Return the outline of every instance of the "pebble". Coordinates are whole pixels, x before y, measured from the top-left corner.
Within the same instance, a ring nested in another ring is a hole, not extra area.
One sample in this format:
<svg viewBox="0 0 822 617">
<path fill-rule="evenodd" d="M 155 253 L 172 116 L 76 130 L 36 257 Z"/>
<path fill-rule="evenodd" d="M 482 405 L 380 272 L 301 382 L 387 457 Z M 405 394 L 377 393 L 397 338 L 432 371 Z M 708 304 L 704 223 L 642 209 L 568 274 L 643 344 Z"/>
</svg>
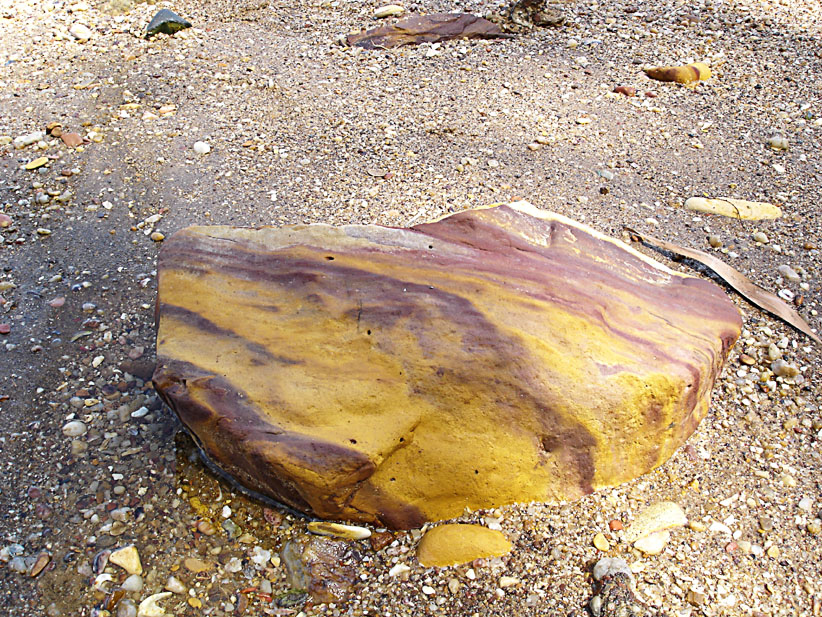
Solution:
<svg viewBox="0 0 822 617">
<path fill-rule="evenodd" d="M 447 524 L 428 529 L 417 547 L 417 559 L 425 567 L 433 566 L 442 567 L 467 563 L 475 559 L 497 556 L 501 556 L 510 552 L 512 545 L 500 531 L 492 530 L 484 526 L 467 524 Z"/>
<path fill-rule="evenodd" d="M 176 594 L 184 594 L 187 592 L 187 588 L 179 579 L 172 575 L 168 579 L 165 588 L 166 590 Z"/>
<path fill-rule="evenodd" d="M 723 243 L 719 237 L 715 235 L 711 235 L 708 237 L 708 241 L 711 247 L 716 248 L 717 248 L 721 247 Z"/>
<path fill-rule="evenodd" d="M 647 555 L 658 555 L 663 551 L 670 539 L 670 532 L 666 530 L 658 531 L 639 539 L 634 543 L 634 547 Z"/>
<path fill-rule="evenodd" d="M 8 565 L 9 569 L 17 573 L 22 574 L 26 573 L 28 568 L 23 557 L 18 556 L 11 559 Z"/>
<path fill-rule="evenodd" d="M 757 243 L 766 244 L 769 242 L 769 238 L 764 232 L 758 231 L 753 234 L 752 237 Z"/>
<path fill-rule="evenodd" d="M 391 568 L 387 574 L 391 577 L 396 577 L 404 575 L 410 572 L 411 568 L 407 565 L 403 563 L 398 563 Z"/>
<path fill-rule="evenodd" d="M 211 564 L 196 558 L 189 557 L 184 560 L 184 567 L 188 570 L 193 573 L 198 573 L 207 571 L 211 568 Z"/>
<path fill-rule="evenodd" d="M 216 529 L 210 522 L 203 520 L 197 522 L 196 527 L 198 531 L 204 535 L 208 536 L 212 536 L 216 533 Z"/>
<path fill-rule="evenodd" d="M 76 147 L 82 144 L 84 140 L 80 134 L 76 133 L 63 133 L 60 138 L 67 147 Z"/>
<path fill-rule="evenodd" d="M 776 150 L 780 150 L 787 151 L 789 148 L 789 144 L 788 139 L 784 137 L 779 135 L 771 136 L 767 141 L 767 145 L 772 148 Z"/>
<path fill-rule="evenodd" d="M 771 365 L 771 370 L 776 376 L 780 377 L 791 378 L 797 376 L 800 372 L 797 366 L 788 363 L 782 359 L 776 359 Z"/>
<path fill-rule="evenodd" d="M 251 561 L 260 568 L 265 567 L 272 557 L 272 552 L 259 546 L 255 546 L 251 552 L 250 557 Z"/>
<path fill-rule="evenodd" d="M 48 157 L 39 157 L 25 164 L 24 168 L 27 170 L 33 170 L 43 166 L 43 165 L 47 164 L 49 160 Z"/>
<path fill-rule="evenodd" d="M 74 23 L 71 27 L 69 31 L 72 36 L 82 42 L 88 40 L 92 37 L 93 33 L 88 27 L 83 24 L 79 23 Z"/>
<path fill-rule="evenodd" d="M 515 586 L 520 584 L 520 579 L 510 576 L 501 576 L 498 582 L 498 586 L 501 588 L 505 588 Z"/>
<path fill-rule="evenodd" d="M 788 265 L 780 265 L 777 269 L 780 275 L 788 281 L 791 282 L 796 283 L 800 282 L 801 278 L 797 272 L 792 268 Z"/>
<path fill-rule="evenodd" d="M 597 533 L 593 539 L 593 544 L 597 549 L 601 551 L 606 552 L 610 549 L 610 544 L 602 533 Z"/>
<path fill-rule="evenodd" d="M 45 139 L 46 135 L 45 131 L 37 131 L 28 134 L 19 136 L 14 139 L 13 144 L 16 149 L 21 149 Z"/>
<path fill-rule="evenodd" d="M 202 141 L 198 141 L 194 143 L 193 148 L 194 152 L 199 155 L 204 155 L 210 153 L 211 149 L 210 145 Z"/>
<path fill-rule="evenodd" d="M 165 239 L 165 235 L 163 233 L 156 231 L 155 231 L 150 234 L 150 239 L 154 242 L 161 242 Z"/>
<path fill-rule="evenodd" d="M 131 545 L 113 551 L 109 557 L 110 562 L 120 566 L 130 574 L 142 574 L 143 570 L 138 552 L 135 546 Z"/>
<path fill-rule="evenodd" d="M 78 420 L 74 420 L 67 423 L 62 427 L 62 431 L 65 436 L 70 437 L 78 437 L 86 434 L 87 430 L 87 426 L 82 421 Z"/>
<path fill-rule="evenodd" d="M 118 604 L 117 609 L 116 617 L 137 617 L 137 608 L 133 600 L 127 598 L 123 600 Z"/>
<path fill-rule="evenodd" d="M 776 360 L 781 359 L 782 353 L 780 349 L 774 344 L 770 343 L 768 347 L 768 357 L 772 362 Z"/>
<path fill-rule="evenodd" d="M 656 532 L 683 526 L 688 522 L 685 513 L 678 504 L 668 501 L 663 501 L 652 505 L 642 511 L 628 528 L 624 535 L 625 541 L 631 543 Z"/>
<path fill-rule="evenodd" d="M 33 578 L 38 576 L 49 563 L 51 560 L 51 554 L 43 550 L 38 556 L 34 563 L 33 563 L 29 572 L 29 576 Z"/>
<path fill-rule="evenodd" d="M 136 574 L 132 574 L 125 579 L 121 585 L 121 588 L 129 592 L 138 592 L 142 591 L 143 587 L 143 579 L 140 575 Z"/>
<path fill-rule="evenodd" d="M 148 38 L 159 33 L 169 34 L 170 35 L 187 28 L 191 28 L 192 24 L 169 9 L 160 9 L 154 16 L 147 27 L 145 37 Z"/>
<path fill-rule="evenodd" d="M 402 14 L 406 10 L 403 6 L 395 4 L 386 5 L 379 8 L 375 11 L 373 15 L 375 19 L 380 19 L 398 15 Z"/>
<path fill-rule="evenodd" d="M 768 548 L 766 552 L 768 556 L 774 559 L 778 558 L 780 555 L 780 549 L 775 545 L 774 545 L 769 548 Z"/>
</svg>

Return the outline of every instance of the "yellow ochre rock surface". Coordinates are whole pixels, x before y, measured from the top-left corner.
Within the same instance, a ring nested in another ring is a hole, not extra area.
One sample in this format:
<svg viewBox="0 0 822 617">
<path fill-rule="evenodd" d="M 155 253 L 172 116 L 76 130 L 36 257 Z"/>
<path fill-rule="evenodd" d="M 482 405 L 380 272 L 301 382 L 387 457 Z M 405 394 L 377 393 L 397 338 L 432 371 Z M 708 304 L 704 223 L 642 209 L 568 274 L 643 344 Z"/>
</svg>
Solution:
<svg viewBox="0 0 822 617">
<path fill-rule="evenodd" d="M 702 80 L 707 80 L 711 78 L 711 72 L 709 66 L 704 63 L 698 62 L 692 64 L 676 66 L 655 67 L 643 69 L 647 76 L 658 81 L 673 82 L 684 84 L 688 84 Z"/>
<path fill-rule="evenodd" d="M 372 523 L 400 530 L 460 515 L 466 507 L 477 509 L 515 502 L 569 500 L 631 479 L 663 463 L 685 441 L 706 414 L 714 381 L 741 329 L 739 313 L 720 288 L 708 281 L 676 273 L 620 242 L 562 216 L 521 202 L 465 211 L 406 229 L 356 225 L 336 227 L 321 224 L 280 228 L 190 227 L 166 240 L 159 258 L 159 280 L 156 388 L 214 462 L 247 487 L 319 518 Z"/>
<path fill-rule="evenodd" d="M 511 544 L 500 531 L 490 529 L 481 525 L 459 524 L 445 524 L 433 528 L 427 531 L 421 539 L 417 549 L 417 558 L 420 564 L 426 567 L 443 567 L 464 564 L 479 558 L 495 557 L 507 554 L 512 548 Z"/>
</svg>

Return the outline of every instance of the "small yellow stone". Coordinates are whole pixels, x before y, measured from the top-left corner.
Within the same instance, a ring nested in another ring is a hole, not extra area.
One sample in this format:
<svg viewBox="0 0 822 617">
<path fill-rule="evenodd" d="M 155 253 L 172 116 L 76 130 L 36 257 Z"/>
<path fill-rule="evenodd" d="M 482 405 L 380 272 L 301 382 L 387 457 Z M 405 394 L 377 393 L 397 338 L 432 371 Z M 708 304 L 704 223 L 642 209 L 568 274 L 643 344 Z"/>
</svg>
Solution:
<svg viewBox="0 0 822 617">
<path fill-rule="evenodd" d="M 40 157 L 28 162 L 25 166 L 25 170 L 32 170 L 40 167 L 46 164 L 50 160 L 46 157 Z"/>
<path fill-rule="evenodd" d="M 510 552 L 512 547 L 510 543 L 501 532 L 480 525 L 458 524 L 447 524 L 430 529 L 422 538 L 417 549 L 417 557 L 420 564 L 426 567 L 436 566 L 441 567 L 464 564 L 478 558 L 501 556 Z"/>
<path fill-rule="evenodd" d="M 160 232 L 155 231 L 150 234 L 150 239 L 154 242 L 161 242 L 164 240 L 165 236 Z"/>
<path fill-rule="evenodd" d="M 210 510 L 202 502 L 198 497 L 192 497 L 190 500 L 190 504 L 192 508 L 199 516 L 204 517 L 208 516 L 210 514 Z"/>
<path fill-rule="evenodd" d="M 610 549 L 610 544 L 602 533 L 597 533 L 593 539 L 593 543 L 596 548 L 601 551 L 605 552 Z"/>
<path fill-rule="evenodd" d="M 196 573 L 205 572 L 211 568 L 211 564 L 196 558 L 188 557 L 183 562 L 185 568 L 191 572 Z"/>
<path fill-rule="evenodd" d="M 778 547 L 774 545 L 770 547 L 767 551 L 767 555 L 772 558 L 775 559 L 779 557 L 780 555 L 780 551 Z"/>
<path fill-rule="evenodd" d="M 202 607 L 202 602 L 198 599 L 193 597 L 189 597 L 187 601 L 190 606 L 196 609 L 198 609 Z"/>
</svg>

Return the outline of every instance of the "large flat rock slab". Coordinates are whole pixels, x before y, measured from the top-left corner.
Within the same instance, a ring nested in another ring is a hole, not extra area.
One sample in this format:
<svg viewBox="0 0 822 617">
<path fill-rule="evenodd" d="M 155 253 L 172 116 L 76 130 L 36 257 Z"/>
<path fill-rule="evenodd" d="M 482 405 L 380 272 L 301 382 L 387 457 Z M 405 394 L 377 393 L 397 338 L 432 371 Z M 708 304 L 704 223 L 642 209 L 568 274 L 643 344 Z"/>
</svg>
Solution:
<svg viewBox="0 0 822 617">
<path fill-rule="evenodd" d="M 521 203 L 468 211 L 409 228 L 315 225 L 280 228 L 189 227 L 168 239 L 160 255 L 156 387 L 215 463 L 250 488 L 312 515 L 405 528 L 460 515 L 464 510 L 516 502 L 567 500 L 632 479 L 662 463 L 687 439 L 707 412 L 712 385 L 742 327 L 738 311 L 719 287 L 708 281 L 676 273 L 621 243 L 562 216 Z"/>
</svg>

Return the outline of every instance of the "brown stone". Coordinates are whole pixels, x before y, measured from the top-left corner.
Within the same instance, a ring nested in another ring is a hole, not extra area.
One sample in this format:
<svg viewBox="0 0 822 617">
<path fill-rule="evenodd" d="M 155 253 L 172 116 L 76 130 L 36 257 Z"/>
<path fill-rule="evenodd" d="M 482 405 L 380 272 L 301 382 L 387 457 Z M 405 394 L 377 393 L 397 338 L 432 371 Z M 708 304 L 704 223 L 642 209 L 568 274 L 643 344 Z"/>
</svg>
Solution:
<svg viewBox="0 0 822 617">
<path fill-rule="evenodd" d="M 707 411 L 714 380 L 740 332 L 740 315 L 720 288 L 708 281 L 675 272 L 619 242 L 562 216 L 518 203 L 463 212 L 407 229 L 374 226 L 262 228 L 196 227 L 180 231 L 165 242 L 159 260 L 157 365 L 153 383 L 213 461 L 250 488 L 322 518 L 374 523 L 396 529 L 460 515 L 463 511 L 514 502 L 568 500 L 633 478 L 663 463 L 694 430 Z"/>
</svg>

